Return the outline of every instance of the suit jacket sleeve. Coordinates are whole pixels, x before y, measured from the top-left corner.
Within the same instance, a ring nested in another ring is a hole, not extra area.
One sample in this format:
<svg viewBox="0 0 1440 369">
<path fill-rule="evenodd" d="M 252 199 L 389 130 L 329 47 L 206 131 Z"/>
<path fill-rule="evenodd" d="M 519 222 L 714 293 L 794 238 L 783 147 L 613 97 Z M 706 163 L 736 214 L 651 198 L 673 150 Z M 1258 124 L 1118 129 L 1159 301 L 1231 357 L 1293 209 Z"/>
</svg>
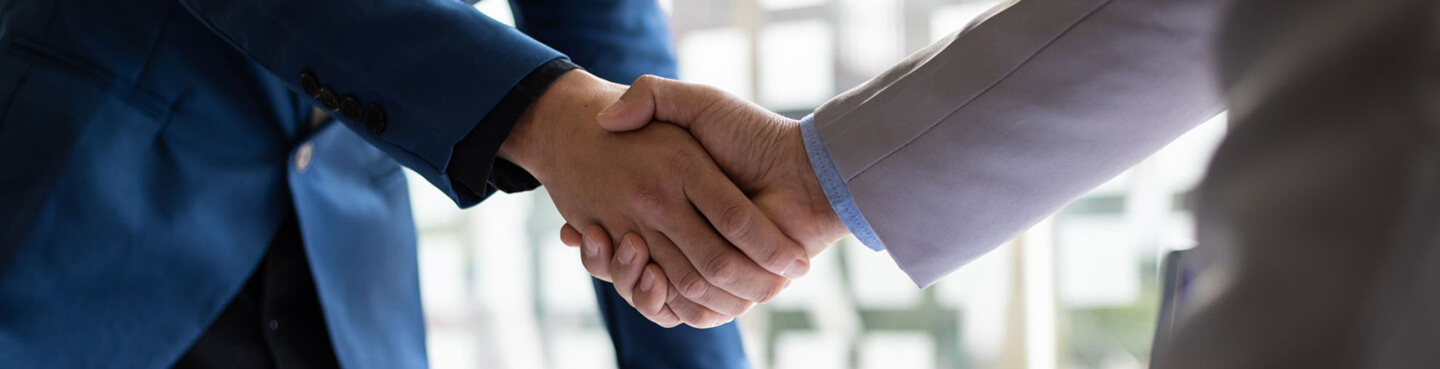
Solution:
<svg viewBox="0 0 1440 369">
<path fill-rule="evenodd" d="M 674 78 L 676 71 L 676 63 L 671 47 L 670 30 L 665 16 L 655 0 L 563 1 L 529 1 L 511 0 L 516 18 L 516 26 L 531 37 L 566 54 L 577 64 L 599 77 L 616 83 L 629 84 L 644 73 Z"/>
<path fill-rule="evenodd" d="M 628 84 L 643 74 L 652 74 L 674 78 L 676 73 L 676 64 L 671 47 L 668 23 L 655 0 L 622 0 L 598 2 L 568 1 L 528 1 L 510 0 L 511 7 L 516 19 L 516 25 L 522 32 L 568 55 L 573 61 L 598 77 L 617 83 Z M 497 160 L 490 178 L 490 185 L 503 191 L 512 192 L 536 188 L 541 184 L 524 170 L 502 159 Z"/>
<path fill-rule="evenodd" d="M 233 46 L 303 95 L 300 76 L 306 71 L 341 96 L 348 95 L 383 109 L 387 124 L 380 130 L 368 129 L 355 120 L 336 115 L 362 137 L 424 177 L 464 207 L 479 201 L 484 196 L 468 190 L 449 171 L 455 146 L 471 131 L 496 132 L 487 136 L 494 145 L 486 145 L 491 159 L 514 122 L 502 122 L 505 127 L 478 127 L 484 116 L 520 81 L 543 64 L 565 56 L 506 25 L 494 21 L 461 1 L 443 0 L 180 0 L 190 13 Z M 478 161 L 489 166 L 491 160 Z"/>
<path fill-rule="evenodd" d="M 1014 3 L 966 29 L 912 56 L 876 78 L 826 103 L 815 112 L 815 125 L 855 203 L 898 265 L 922 287 L 1012 238 L 1088 190 L 1108 180 L 1222 109 L 1211 67 L 1210 35 L 1216 27 L 1221 0 L 1027 0 Z"/>
</svg>

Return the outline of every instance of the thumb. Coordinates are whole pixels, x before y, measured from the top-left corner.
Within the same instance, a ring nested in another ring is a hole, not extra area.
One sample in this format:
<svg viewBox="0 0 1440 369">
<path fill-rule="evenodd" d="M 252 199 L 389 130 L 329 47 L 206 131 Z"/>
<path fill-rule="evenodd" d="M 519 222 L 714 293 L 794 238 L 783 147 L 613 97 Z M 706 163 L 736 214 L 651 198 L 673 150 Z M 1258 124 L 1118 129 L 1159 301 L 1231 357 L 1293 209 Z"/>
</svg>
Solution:
<svg viewBox="0 0 1440 369">
<path fill-rule="evenodd" d="M 641 87 L 643 81 L 652 76 L 646 75 L 641 77 L 629 88 L 624 92 L 618 100 L 600 112 L 596 118 L 599 125 L 605 130 L 619 132 L 639 129 L 645 126 L 651 121 L 655 111 L 655 103 L 654 92 L 649 88 Z"/>
<path fill-rule="evenodd" d="M 602 128 L 612 131 L 627 131 L 641 128 L 653 120 L 671 123 L 688 129 L 696 123 L 704 109 L 717 101 L 729 97 L 720 91 L 703 85 L 685 83 L 652 75 L 643 75 L 635 81 L 617 101 L 597 115 L 597 121 Z"/>
</svg>

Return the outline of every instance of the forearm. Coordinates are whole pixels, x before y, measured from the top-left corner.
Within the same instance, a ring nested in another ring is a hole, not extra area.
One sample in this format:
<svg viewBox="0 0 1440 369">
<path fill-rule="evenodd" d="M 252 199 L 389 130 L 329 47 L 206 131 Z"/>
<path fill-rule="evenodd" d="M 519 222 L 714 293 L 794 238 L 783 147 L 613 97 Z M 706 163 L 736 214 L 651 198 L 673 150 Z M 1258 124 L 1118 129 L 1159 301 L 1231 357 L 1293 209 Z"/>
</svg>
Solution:
<svg viewBox="0 0 1440 369">
<path fill-rule="evenodd" d="M 574 62 L 586 68 L 589 73 L 606 80 L 619 83 L 629 83 L 644 73 L 673 77 L 676 73 L 676 66 L 667 18 L 655 0 L 559 1 L 532 1 L 510 0 L 516 16 L 516 26 L 522 31 L 549 46 L 570 56 Z"/>
<path fill-rule="evenodd" d="M 483 198 L 496 190 L 514 192 L 530 190 L 539 186 L 539 182 L 529 173 L 512 162 L 498 156 L 500 148 L 524 115 L 534 105 L 539 96 L 545 93 L 562 77 L 578 68 L 565 59 L 557 59 L 543 65 L 532 72 L 513 87 L 481 121 L 456 147 L 450 170 L 451 175 L 475 195 Z"/>
<path fill-rule="evenodd" d="M 1209 37 L 1222 2 L 1207 0 L 1114 0 L 1066 1 L 1024 0 L 969 30 L 917 54 L 885 74 L 821 107 L 815 115 L 818 130 L 856 205 L 897 262 L 919 285 L 926 285 L 1011 238 L 1081 194 L 1135 164 L 1182 133 L 1220 111 L 1221 105 L 1212 74 Z"/>
<path fill-rule="evenodd" d="M 505 25 L 488 18 L 462 3 L 453 1 L 263 0 L 180 0 L 183 5 L 206 26 L 301 95 L 310 95 L 318 104 L 340 112 L 334 115 L 370 142 L 426 178 L 464 206 L 479 200 L 449 175 L 455 146 L 472 131 L 516 83 L 542 64 L 564 56 Z M 352 116 L 335 103 L 350 100 L 365 108 L 360 116 Z M 369 116 L 384 116 L 385 125 L 365 124 Z M 301 76 L 306 71 L 313 79 L 309 89 L 302 85 Z M 313 94 L 324 89 L 328 94 Z"/>
</svg>

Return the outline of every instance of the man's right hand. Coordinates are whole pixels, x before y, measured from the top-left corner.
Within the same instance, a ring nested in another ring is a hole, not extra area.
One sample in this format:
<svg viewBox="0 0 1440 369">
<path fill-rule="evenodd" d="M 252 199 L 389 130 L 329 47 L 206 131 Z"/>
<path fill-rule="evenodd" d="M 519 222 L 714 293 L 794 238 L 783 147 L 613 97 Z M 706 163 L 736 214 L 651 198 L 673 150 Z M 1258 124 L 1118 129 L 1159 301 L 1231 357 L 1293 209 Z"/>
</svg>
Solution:
<svg viewBox="0 0 1440 369">
<path fill-rule="evenodd" d="M 644 255 L 626 254 L 636 260 L 656 262 L 650 270 L 650 288 L 623 296 L 643 314 L 662 325 L 687 324 L 698 327 L 712 327 L 728 321 L 757 303 L 769 300 L 794 278 L 808 270 L 808 259 L 803 248 L 784 235 L 722 172 L 693 138 L 677 126 L 659 125 L 623 135 L 605 131 L 592 123 L 599 110 L 617 100 L 624 88 L 577 70 L 563 75 L 528 108 L 502 145 L 499 155 L 528 170 L 547 188 L 562 216 L 571 224 L 606 228 L 647 246 Z M 589 241 L 581 255 L 592 260 L 605 260 L 604 264 L 585 262 L 587 269 L 598 278 L 645 287 L 638 270 L 619 279 L 610 272 L 609 236 L 602 235 Z"/>
<path fill-rule="evenodd" d="M 686 128 L 702 145 L 728 177 L 753 200 L 757 207 L 788 236 L 802 245 L 810 258 L 849 233 L 831 207 L 810 164 L 798 122 L 711 87 L 685 83 L 653 76 L 643 76 L 634 83 L 617 102 L 597 116 L 600 126 L 613 131 L 627 131 L 646 127 L 652 120 L 671 123 Z M 649 280 L 643 260 L 622 260 L 646 254 L 648 245 L 643 238 L 628 236 L 610 259 L 608 252 L 582 255 L 584 263 L 615 277 L 617 290 L 623 297 L 634 293 L 635 287 L 621 282 Z M 608 240 L 618 230 L 592 226 L 585 228 L 584 234 L 567 225 L 562 231 L 562 241 L 573 246 L 593 243 L 609 251 L 609 242 L 594 242 L 590 240 Z M 753 258 L 763 258 L 768 255 L 746 254 Z"/>
</svg>

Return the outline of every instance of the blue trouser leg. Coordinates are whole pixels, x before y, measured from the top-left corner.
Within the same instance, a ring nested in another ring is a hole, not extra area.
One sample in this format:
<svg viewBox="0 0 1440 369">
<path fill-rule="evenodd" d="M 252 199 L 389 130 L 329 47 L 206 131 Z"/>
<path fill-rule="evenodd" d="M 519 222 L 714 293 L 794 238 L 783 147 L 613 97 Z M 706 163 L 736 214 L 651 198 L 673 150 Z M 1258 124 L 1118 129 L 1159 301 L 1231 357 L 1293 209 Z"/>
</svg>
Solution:
<svg viewBox="0 0 1440 369">
<path fill-rule="evenodd" d="M 598 304 L 614 345 L 619 369 L 733 369 L 749 367 L 736 322 L 709 329 L 697 329 L 682 325 L 674 328 L 663 328 L 646 319 L 618 295 L 611 284 L 597 279 L 593 279 Z"/>
</svg>

